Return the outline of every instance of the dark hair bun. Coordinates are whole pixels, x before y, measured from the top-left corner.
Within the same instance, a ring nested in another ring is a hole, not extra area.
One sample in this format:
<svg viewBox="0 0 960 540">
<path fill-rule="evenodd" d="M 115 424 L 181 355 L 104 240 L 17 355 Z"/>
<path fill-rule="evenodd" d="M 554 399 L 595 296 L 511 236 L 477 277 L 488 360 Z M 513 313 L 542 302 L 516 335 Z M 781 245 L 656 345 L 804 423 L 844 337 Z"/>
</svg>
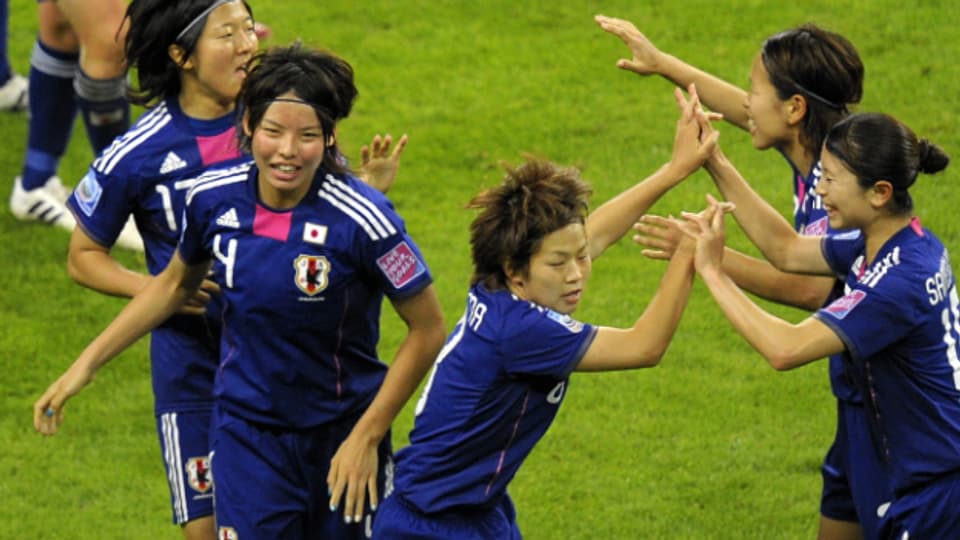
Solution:
<svg viewBox="0 0 960 540">
<path fill-rule="evenodd" d="M 945 169 L 949 163 L 950 159 L 943 149 L 924 138 L 919 139 L 919 156 L 918 171 L 924 173 L 929 174 L 933 174 Z"/>
</svg>

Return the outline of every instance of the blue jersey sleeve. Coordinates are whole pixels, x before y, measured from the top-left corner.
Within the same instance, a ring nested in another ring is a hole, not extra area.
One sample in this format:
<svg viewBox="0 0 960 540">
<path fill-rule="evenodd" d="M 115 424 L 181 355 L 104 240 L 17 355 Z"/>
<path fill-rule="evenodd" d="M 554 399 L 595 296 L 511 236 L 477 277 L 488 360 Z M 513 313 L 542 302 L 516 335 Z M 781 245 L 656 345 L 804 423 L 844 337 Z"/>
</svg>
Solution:
<svg viewBox="0 0 960 540">
<path fill-rule="evenodd" d="M 75 215 L 77 222 L 88 236 L 103 246 L 109 247 L 113 245 L 134 208 L 137 188 L 135 180 L 100 173 L 91 167 L 66 202 Z"/>
<path fill-rule="evenodd" d="M 859 230 L 854 230 L 824 236 L 821 241 L 821 251 L 827 263 L 841 281 L 850 271 L 863 249 L 864 240 Z"/>
<path fill-rule="evenodd" d="M 501 345 L 505 355 L 504 369 L 511 375 L 522 375 L 550 376 L 562 379 L 568 377 L 578 364 L 595 337 L 596 330 L 593 326 L 582 323 L 566 315 L 545 308 L 532 306 L 506 322 L 511 330 Z"/>
<path fill-rule="evenodd" d="M 895 273 L 886 276 L 872 288 L 869 283 L 859 283 L 844 295 L 818 311 L 815 316 L 830 327 L 842 340 L 853 357 L 862 359 L 870 357 L 892 345 L 911 333 L 917 323 L 916 302 L 917 285 Z"/>
<path fill-rule="evenodd" d="M 392 299 L 400 299 L 410 297 L 421 291 L 433 281 L 430 271 L 418 246 L 407 232 L 403 221 L 385 197 L 366 185 L 357 181 L 350 184 L 356 191 L 367 190 L 364 194 L 369 203 L 369 207 L 357 209 L 357 213 L 364 210 L 367 215 L 368 229 L 357 229 L 357 264 L 378 283 L 386 296 Z"/>
</svg>

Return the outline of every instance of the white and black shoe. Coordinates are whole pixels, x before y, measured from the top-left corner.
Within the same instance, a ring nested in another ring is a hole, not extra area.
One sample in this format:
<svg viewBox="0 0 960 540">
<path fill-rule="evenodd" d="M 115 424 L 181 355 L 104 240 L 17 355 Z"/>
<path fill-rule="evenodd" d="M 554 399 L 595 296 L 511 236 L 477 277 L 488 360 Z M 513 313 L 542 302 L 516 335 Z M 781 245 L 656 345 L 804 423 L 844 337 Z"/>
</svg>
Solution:
<svg viewBox="0 0 960 540">
<path fill-rule="evenodd" d="M 2 86 L 0 86 L 0 111 L 22 111 L 27 109 L 29 104 L 28 90 L 29 84 L 27 79 L 21 75 L 13 74 L 9 80 Z"/>
<path fill-rule="evenodd" d="M 57 177 L 51 177 L 44 186 L 27 191 L 23 189 L 21 176 L 17 176 L 14 181 L 13 190 L 10 197 L 10 208 L 15 217 L 23 221 L 36 221 L 72 232 L 76 224 L 74 217 L 64 204 L 65 194 L 69 196 L 69 191 L 65 188 Z"/>
</svg>

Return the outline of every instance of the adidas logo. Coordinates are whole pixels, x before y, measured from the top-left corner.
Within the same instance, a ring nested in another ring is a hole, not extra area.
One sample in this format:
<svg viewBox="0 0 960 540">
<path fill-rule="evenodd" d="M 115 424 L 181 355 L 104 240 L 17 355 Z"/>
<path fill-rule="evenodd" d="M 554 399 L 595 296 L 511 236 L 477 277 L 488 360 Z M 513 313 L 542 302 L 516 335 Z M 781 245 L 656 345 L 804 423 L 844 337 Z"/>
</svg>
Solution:
<svg viewBox="0 0 960 540">
<path fill-rule="evenodd" d="M 160 174 L 166 174 L 175 170 L 183 168 L 187 166 L 187 163 L 175 153 L 171 151 L 167 155 L 164 160 L 160 169 Z"/>
<path fill-rule="evenodd" d="M 224 227 L 228 227 L 237 229 L 240 227 L 240 223 L 235 208 L 231 208 L 231 209 L 219 216 L 216 221 L 216 224 Z"/>
</svg>

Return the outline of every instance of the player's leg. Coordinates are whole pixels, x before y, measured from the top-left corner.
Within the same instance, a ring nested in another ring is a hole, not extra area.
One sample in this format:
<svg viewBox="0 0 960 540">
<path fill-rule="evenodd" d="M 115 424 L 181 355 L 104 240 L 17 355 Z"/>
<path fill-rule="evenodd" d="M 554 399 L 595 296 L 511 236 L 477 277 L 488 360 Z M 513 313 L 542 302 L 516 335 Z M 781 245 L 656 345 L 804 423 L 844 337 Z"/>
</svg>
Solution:
<svg viewBox="0 0 960 540">
<path fill-rule="evenodd" d="M 126 31 L 124 20 L 126 0 L 58 0 L 58 5 L 75 30 L 80 43 L 80 58 L 74 81 L 78 104 L 94 154 L 98 154 L 129 127 L 130 115 L 129 105 L 126 99 L 126 69 L 123 50 Z"/>
<path fill-rule="evenodd" d="M 27 79 L 15 73 L 9 63 L 8 42 L 9 0 L 0 0 L 0 111 L 21 111 L 26 109 L 28 101 L 28 84 Z"/>
<path fill-rule="evenodd" d="M 863 533 L 864 538 L 878 538 L 881 509 L 889 505 L 894 497 L 891 485 L 891 474 L 888 465 L 874 442 L 866 407 L 860 404 L 842 403 L 841 407 L 846 431 L 847 447 L 846 474 Z"/>
<path fill-rule="evenodd" d="M 213 518 L 213 481 L 210 473 L 209 452 L 209 435 L 211 410 L 201 411 L 167 412 L 157 415 L 157 429 L 170 492 L 174 523 L 181 526 L 186 540 L 216 540 Z"/>
<path fill-rule="evenodd" d="M 307 528 L 306 517 L 310 494 L 302 483 L 302 473 L 297 467 L 293 457 L 297 453 L 294 436 L 287 432 L 252 424 L 215 407 L 211 436 L 211 466 L 216 486 L 214 493 L 215 503 L 216 534 L 218 539 L 269 540 L 299 540 L 305 538 L 328 538 Z"/>
<path fill-rule="evenodd" d="M 960 528 L 960 514 L 957 510 L 960 506 L 960 472 L 953 473 L 913 490 L 893 501 L 881 519 L 880 538 L 903 539 L 955 539 Z"/>
<path fill-rule="evenodd" d="M 443 540 L 451 538 L 466 538 L 480 540 L 521 540 L 521 535 L 516 523 L 516 516 L 510 496 L 505 496 L 499 505 L 491 509 L 471 511 L 450 512 L 428 515 L 422 513 L 407 504 L 395 495 L 386 499 L 378 510 L 374 523 L 372 537 L 378 540 Z"/>
<path fill-rule="evenodd" d="M 72 230 L 76 223 L 63 203 L 68 193 L 55 175 L 60 160 L 66 150 L 76 113 L 76 106 L 73 87 L 73 75 L 77 65 L 79 44 L 68 22 L 53 2 L 41 0 L 38 4 L 38 38 L 31 55 L 30 84 L 30 109 L 27 150 L 21 175 L 16 177 L 10 201 L 11 212 L 20 220 L 34 220 Z"/>
<path fill-rule="evenodd" d="M 846 422 L 841 402 L 838 401 L 837 418 L 837 428 L 834 442 L 827 454 L 821 469 L 823 483 L 818 540 L 863 540 L 863 534 L 854 502 L 847 472 L 848 452 L 849 452 Z"/>
<path fill-rule="evenodd" d="M 320 532 L 320 537 L 329 538 L 363 540 L 371 537 L 375 516 L 370 508 L 368 496 L 361 523 L 345 523 L 341 504 L 337 511 L 331 511 L 328 504 L 329 498 L 326 481 L 329 471 L 329 464 L 342 443 L 346 439 L 359 417 L 354 417 L 328 424 L 324 429 L 315 430 L 303 436 L 300 443 L 302 464 L 311 494 L 311 502 L 309 509 L 308 526 L 310 530 Z M 379 501 L 383 501 L 386 495 L 393 491 L 393 458 L 391 434 L 389 430 L 378 447 L 378 472 L 377 485 Z"/>
</svg>

